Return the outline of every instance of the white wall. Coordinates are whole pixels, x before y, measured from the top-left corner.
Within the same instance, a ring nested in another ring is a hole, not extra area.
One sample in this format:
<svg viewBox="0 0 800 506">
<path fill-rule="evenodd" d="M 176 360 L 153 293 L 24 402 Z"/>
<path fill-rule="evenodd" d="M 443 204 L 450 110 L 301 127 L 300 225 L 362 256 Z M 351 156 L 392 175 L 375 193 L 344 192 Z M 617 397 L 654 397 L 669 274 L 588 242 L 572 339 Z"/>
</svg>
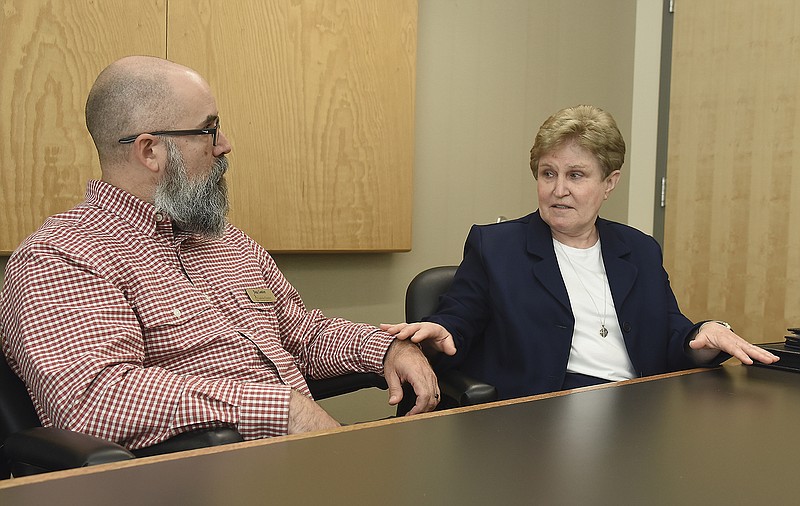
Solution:
<svg viewBox="0 0 800 506">
<path fill-rule="evenodd" d="M 661 0 L 636 0 L 636 19 L 634 65 L 634 84 L 632 98 L 632 126 L 628 144 L 630 148 L 629 165 L 629 185 L 627 223 L 649 234 L 653 234 L 654 206 L 654 190 L 656 183 L 656 159 L 661 51 L 661 44 L 663 7 Z"/>
</svg>

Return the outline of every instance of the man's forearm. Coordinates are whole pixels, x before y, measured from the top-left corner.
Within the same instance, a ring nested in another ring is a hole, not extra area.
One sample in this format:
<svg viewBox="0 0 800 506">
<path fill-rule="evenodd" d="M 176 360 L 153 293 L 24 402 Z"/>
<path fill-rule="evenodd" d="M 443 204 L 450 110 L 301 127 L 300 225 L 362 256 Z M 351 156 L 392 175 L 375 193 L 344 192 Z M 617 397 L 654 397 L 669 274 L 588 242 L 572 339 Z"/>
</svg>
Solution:
<svg viewBox="0 0 800 506">
<path fill-rule="evenodd" d="M 294 434 L 339 427 L 341 425 L 334 419 L 313 400 L 295 390 L 291 390 L 289 404 L 288 434 Z"/>
</svg>

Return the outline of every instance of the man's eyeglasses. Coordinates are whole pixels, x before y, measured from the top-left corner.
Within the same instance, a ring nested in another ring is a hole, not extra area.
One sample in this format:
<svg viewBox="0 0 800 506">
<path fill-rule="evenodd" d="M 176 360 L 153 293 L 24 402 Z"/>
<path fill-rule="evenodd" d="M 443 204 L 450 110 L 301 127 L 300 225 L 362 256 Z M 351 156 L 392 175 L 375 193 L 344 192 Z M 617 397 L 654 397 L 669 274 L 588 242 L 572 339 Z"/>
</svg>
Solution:
<svg viewBox="0 0 800 506">
<path fill-rule="evenodd" d="M 162 131 L 146 132 L 124 137 L 118 140 L 119 143 L 124 144 L 133 143 L 139 135 L 147 134 L 157 136 L 163 135 L 170 136 L 210 135 L 212 136 L 212 145 L 216 147 L 217 143 L 218 131 L 220 127 L 219 117 L 217 119 L 213 127 L 199 129 L 177 130 L 168 130 Z"/>
</svg>

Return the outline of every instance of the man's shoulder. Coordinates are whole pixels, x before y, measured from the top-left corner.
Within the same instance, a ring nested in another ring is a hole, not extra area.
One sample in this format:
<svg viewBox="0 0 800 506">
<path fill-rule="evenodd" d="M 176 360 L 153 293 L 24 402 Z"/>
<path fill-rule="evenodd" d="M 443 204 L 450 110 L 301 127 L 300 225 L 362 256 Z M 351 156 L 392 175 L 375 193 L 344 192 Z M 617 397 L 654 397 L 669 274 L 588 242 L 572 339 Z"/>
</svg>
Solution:
<svg viewBox="0 0 800 506">
<path fill-rule="evenodd" d="M 53 242 L 63 242 L 71 240 L 77 235 L 84 235 L 80 232 L 86 227 L 82 227 L 82 223 L 86 215 L 87 209 L 85 205 L 79 205 L 72 209 L 64 212 L 53 215 L 47 218 L 37 230 L 24 240 L 20 247 Z"/>
<path fill-rule="evenodd" d="M 84 261 L 104 259 L 108 260 L 121 252 L 137 248 L 142 242 L 136 231 L 136 227 L 121 217 L 109 211 L 84 202 L 67 211 L 50 216 L 36 231 L 29 236 L 16 248 L 15 255 L 52 255 Z"/>
<path fill-rule="evenodd" d="M 226 226 L 223 238 L 224 242 L 229 246 L 240 248 L 247 248 L 256 251 L 267 253 L 266 249 L 263 247 L 254 239 L 245 232 L 232 224 L 228 223 Z"/>
</svg>

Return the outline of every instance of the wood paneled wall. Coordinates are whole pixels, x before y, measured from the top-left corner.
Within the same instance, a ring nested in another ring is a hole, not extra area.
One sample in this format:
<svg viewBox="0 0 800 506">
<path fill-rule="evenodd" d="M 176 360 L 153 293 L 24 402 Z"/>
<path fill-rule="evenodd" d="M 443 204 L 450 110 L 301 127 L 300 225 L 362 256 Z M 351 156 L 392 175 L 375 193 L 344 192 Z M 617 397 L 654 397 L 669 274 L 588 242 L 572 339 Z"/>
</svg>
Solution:
<svg viewBox="0 0 800 506">
<path fill-rule="evenodd" d="M 156 54 L 197 69 L 210 83 L 217 97 L 224 131 L 233 144 L 229 179 L 232 203 L 231 221 L 272 251 L 405 251 L 411 248 L 411 203 L 417 10 L 416 0 L 238 1 L 223 8 L 219 2 L 191 0 L 7 0 L 0 28 L 0 108 L 13 116 L 0 122 L 0 252 L 10 252 L 50 214 L 68 209 L 82 200 L 86 179 L 100 176 L 94 148 L 84 125 L 83 107 L 88 90 L 100 69 L 125 54 Z"/>
<path fill-rule="evenodd" d="M 198 70 L 211 82 L 217 96 L 223 128 L 233 143 L 230 177 L 232 208 L 231 220 L 271 251 L 403 251 L 411 248 L 411 202 L 417 10 L 416 0 L 340 0 L 323 2 L 272 0 L 239 0 L 222 15 L 217 1 L 169 0 L 168 57 Z"/>
<path fill-rule="evenodd" d="M 68 209 L 83 200 L 86 180 L 101 176 L 96 151 L 85 126 L 84 113 L 85 100 L 94 78 L 108 63 L 127 54 L 145 54 L 161 56 L 166 55 L 166 3 L 162 0 L 140 0 L 88 1 L 4 0 L 0 17 L 0 202 L 0 253 L 8 254 L 48 216 Z"/>
<path fill-rule="evenodd" d="M 800 4 L 792 0 L 753 2 L 745 0 L 709 0 L 701 2 L 679 2 L 675 12 L 665 234 L 665 262 L 678 300 L 686 315 L 694 319 L 727 319 L 742 336 L 754 342 L 782 341 L 786 326 L 800 326 L 800 132 Z"/>
</svg>

